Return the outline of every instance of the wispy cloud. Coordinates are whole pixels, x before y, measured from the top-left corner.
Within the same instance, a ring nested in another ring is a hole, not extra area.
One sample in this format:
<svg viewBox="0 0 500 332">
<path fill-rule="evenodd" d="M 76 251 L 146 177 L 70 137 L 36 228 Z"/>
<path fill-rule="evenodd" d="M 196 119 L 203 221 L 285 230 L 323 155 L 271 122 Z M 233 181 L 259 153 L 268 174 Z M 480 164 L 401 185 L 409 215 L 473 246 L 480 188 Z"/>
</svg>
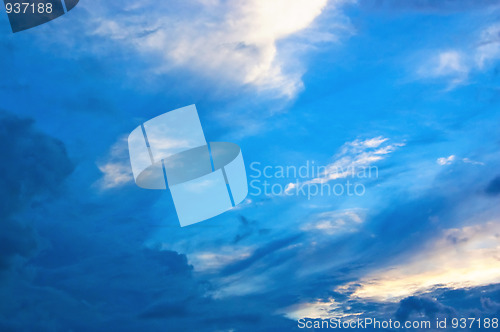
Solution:
<svg viewBox="0 0 500 332">
<path fill-rule="evenodd" d="M 105 190 L 120 187 L 133 181 L 132 169 L 131 168 L 128 153 L 127 137 L 124 136 L 117 141 L 111 148 L 108 156 L 104 162 L 99 162 L 97 165 L 103 176 L 102 178 L 98 180 L 96 184 L 99 188 Z"/>
<path fill-rule="evenodd" d="M 327 301 L 319 299 L 315 301 L 297 304 L 284 309 L 283 314 L 287 317 L 291 319 L 296 320 L 303 318 L 322 319 L 329 319 L 334 317 L 339 318 L 342 316 L 335 313 L 339 306 L 332 298 Z"/>
<path fill-rule="evenodd" d="M 436 160 L 437 164 L 441 165 L 442 166 L 452 164 L 456 157 L 455 155 L 451 155 L 447 157 L 443 157 L 439 158 Z"/>
<path fill-rule="evenodd" d="M 227 247 L 218 248 L 218 250 L 196 252 L 188 255 L 189 262 L 194 266 L 195 271 L 207 273 L 218 271 L 228 265 L 248 258 L 252 252 L 252 248 L 248 247 L 231 247 L 227 246 Z"/>
<path fill-rule="evenodd" d="M 466 62 L 463 54 L 455 50 L 448 50 L 446 51 L 442 51 L 428 60 L 428 62 L 419 69 L 418 74 L 423 77 L 436 78 L 445 78 L 449 80 L 449 90 L 466 81 L 468 77 L 470 69 Z"/>
<path fill-rule="evenodd" d="M 500 59 L 500 24 L 494 24 L 483 29 L 476 38 L 477 42 L 473 45 L 465 45 L 462 47 L 445 50 L 434 51 L 424 62 L 417 71 L 418 76 L 425 78 L 444 79 L 448 81 L 448 91 L 468 82 L 470 74 L 474 72 L 480 72 L 485 70 L 496 61 Z"/>
<path fill-rule="evenodd" d="M 331 181 L 356 175 L 360 171 L 364 172 L 373 164 L 384 159 L 398 148 L 404 146 L 404 143 L 388 143 L 389 139 L 381 136 L 363 140 L 358 139 L 351 142 L 347 142 L 341 147 L 339 151 L 334 157 L 335 161 L 325 166 L 323 171 L 320 172 L 320 175 L 312 179 L 298 184 L 294 183 L 288 184 L 286 190 L 289 191 L 294 189 L 298 186 L 306 186 L 312 184 L 320 184 L 327 183 Z"/>
<path fill-rule="evenodd" d="M 475 59 L 477 65 L 479 69 L 483 69 L 487 65 L 495 60 L 500 59 L 500 24 L 495 24 L 482 31 L 480 39 L 479 45 L 476 50 Z"/>
<path fill-rule="evenodd" d="M 99 170 L 105 175 L 100 183 L 102 189 L 109 189 L 121 186 L 128 183 L 132 180 L 130 169 L 130 167 L 121 162 L 110 162 L 99 166 Z"/>
<path fill-rule="evenodd" d="M 484 166 L 485 164 L 482 162 L 477 161 L 466 158 L 458 159 L 456 155 L 451 155 L 447 157 L 441 157 L 436 160 L 436 163 L 441 166 L 450 165 L 458 161 L 460 161 L 467 164 Z"/>
<path fill-rule="evenodd" d="M 358 230 L 360 225 L 365 221 L 365 211 L 360 209 L 348 209 L 346 210 L 339 210 L 319 213 L 313 217 L 313 221 L 303 226 L 301 230 L 308 231 L 315 231 L 330 235 L 341 232 L 352 232 Z"/>
</svg>

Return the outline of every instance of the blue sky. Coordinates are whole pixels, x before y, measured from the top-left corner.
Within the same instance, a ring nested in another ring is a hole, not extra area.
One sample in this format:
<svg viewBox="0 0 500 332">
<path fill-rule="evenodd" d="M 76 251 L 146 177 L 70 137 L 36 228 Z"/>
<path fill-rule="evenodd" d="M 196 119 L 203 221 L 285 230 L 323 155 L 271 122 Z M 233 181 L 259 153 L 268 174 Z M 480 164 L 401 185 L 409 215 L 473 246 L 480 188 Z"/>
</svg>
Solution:
<svg viewBox="0 0 500 332">
<path fill-rule="evenodd" d="M 500 8 L 495 1 L 350 1 L 346 0 L 246 1 L 107 1 L 83 1 L 68 14 L 36 28 L 12 35 L 5 13 L 0 20 L 0 144 L 2 177 L 0 181 L 0 331 L 287 331 L 297 329 L 298 318 L 317 319 L 367 317 L 394 320 L 500 316 L 500 164 L 498 127 L 500 118 Z M 164 112 L 195 103 L 208 141 L 236 142 L 242 150 L 250 181 L 255 174 L 250 167 L 300 167 L 308 162 L 327 167 L 323 175 L 306 178 L 270 178 L 269 182 L 291 190 L 293 185 L 344 184 L 350 177 L 337 169 L 377 167 L 378 177 L 358 180 L 367 190 L 360 196 L 249 195 L 239 207 L 207 221 L 181 229 L 169 192 L 143 190 L 134 185 L 125 138 L 139 124 Z"/>
</svg>

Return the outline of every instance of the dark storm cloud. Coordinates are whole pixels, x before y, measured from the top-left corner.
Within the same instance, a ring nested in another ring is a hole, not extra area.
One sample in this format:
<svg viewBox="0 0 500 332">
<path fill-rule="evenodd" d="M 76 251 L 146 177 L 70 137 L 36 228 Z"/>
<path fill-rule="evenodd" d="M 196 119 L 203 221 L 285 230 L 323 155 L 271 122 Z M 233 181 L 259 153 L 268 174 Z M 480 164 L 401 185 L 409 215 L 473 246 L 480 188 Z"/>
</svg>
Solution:
<svg viewBox="0 0 500 332">
<path fill-rule="evenodd" d="M 497 314 L 495 315 L 500 315 L 500 302 L 496 301 L 500 301 L 500 296 L 497 295 L 495 300 L 487 297 L 482 297 L 481 300 L 482 308 L 483 308 L 485 312 L 490 313 Z"/>
<path fill-rule="evenodd" d="M 9 219 L 2 219 L 0 222 L 2 229 L 0 233 L 0 271 L 8 267 L 11 259 L 17 255 L 24 257 L 27 257 L 36 247 L 36 239 L 34 230 L 30 226 L 25 226 L 15 220 Z"/>
<path fill-rule="evenodd" d="M 412 296 L 402 299 L 399 303 L 383 302 L 372 302 L 356 300 L 351 300 L 340 304 L 342 311 L 348 315 L 351 313 L 355 314 L 349 317 L 354 319 L 373 318 L 380 320 L 397 320 L 401 322 L 408 321 L 429 321 L 433 324 L 436 318 L 442 319 L 448 318 L 448 328 L 450 328 L 451 318 L 462 318 L 466 317 L 483 319 L 497 317 L 500 312 L 500 304 L 494 301 L 500 300 L 500 284 L 462 289 L 457 289 L 437 288 L 428 292 L 424 295 Z M 417 331 L 429 331 L 429 329 L 411 329 Z M 365 314 L 359 315 L 360 311 Z"/>
<path fill-rule="evenodd" d="M 186 256 L 173 251 L 160 251 L 124 244 L 98 254 L 93 253 L 82 260 L 74 260 L 71 265 L 47 268 L 34 265 L 29 266 L 36 271 L 36 278 L 27 282 L 23 281 L 14 281 L 0 288 L 0 297 L 12 299 L 8 301 L 0 301 L 0 323 L 22 331 L 65 331 L 69 330 L 86 331 L 157 331 L 163 326 L 167 325 L 173 330 L 182 330 L 183 324 L 196 324 L 182 321 L 183 313 L 197 312 L 196 307 L 206 302 L 203 298 L 205 284 L 192 276 L 192 266 L 188 264 Z M 73 246 L 79 246 L 83 244 L 79 234 L 67 233 L 64 237 L 69 237 Z M 96 238 L 94 246 L 101 247 L 105 238 Z M 44 319 L 34 319 L 42 315 Z"/>
<path fill-rule="evenodd" d="M 2 161 L 0 165 L 1 179 L 1 195 L 3 199 L 0 203 L 0 212 L 3 216 L 7 216 L 24 205 L 26 201 L 38 195 L 54 191 L 58 186 L 72 171 L 72 166 L 62 142 L 35 130 L 33 126 L 33 120 L 21 119 L 16 116 L 0 110 L 0 150 L 2 154 Z"/>
<path fill-rule="evenodd" d="M 0 151 L 1 155 L 0 172 L 0 226 L 2 230 L 0 234 L 0 269 L 5 268 L 10 260 L 17 255 L 28 256 L 36 246 L 35 233 L 27 221 L 21 219 L 15 215 L 34 203 L 55 192 L 62 182 L 72 172 L 72 165 L 67 155 L 63 143 L 58 140 L 35 130 L 32 120 L 22 119 L 4 111 L 0 111 Z"/>
<path fill-rule="evenodd" d="M 30 289 L 10 289 L 18 294 L 15 301 L 17 307 L 30 298 L 24 308 L 25 318 L 43 314 L 46 318 L 42 323 L 32 319 L 19 320 L 5 319 L 12 326 L 20 330 L 50 331 L 51 323 L 58 324 L 62 330 L 95 331 L 115 330 L 120 331 L 215 331 L 220 329 L 243 331 L 289 331 L 294 326 L 293 322 L 274 313 L 276 306 L 272 304 L 262 303 L 259 296 L 246 296 L 215 299 L 206 295 L 208 290 L 214 290 L 210 282 L 194 274 L 186 256 L 173 251 L 160 251 L 149 249 L 141 249 L 135 246 L 122 245 L 102 254 L 62 268 L 38 269 L 38 276 L 34 283 L 38 289 L 44 290 L 43 299 L 39 298 L 43 293 L 24 293 Z M 75 246 L 81 245 L 77 236 L 72 240 Z M 63 317 L 59 317 L 63 312 L 63 306 L 67 307 Z M 62 298 L 59 294 L 66 294 L 69 298 Z M 5 312 L 13 313 L 13 309 Z M 54 300 L 54 304 L 47 303 Z M 42 302 L 42 306 L 35 305 Z M 86 317 L 83 321 L 79 317 Z"/>
<path fill-rule="evenodd" d="M 424 297 L 413 296 L 402 300 L 398 309 L 395 316 L 400 321 L 408 321 L 412 314 L 423 315 L 429 319 L 433 319 L 440 313 L 445 313 L 449 314 L 455 311 L 451 308 L 445 307 L 436 301 L 430 298 Z"/>
<path fill-rule="evenodd" d="M 438 289 L 431 293 L 430 295 L 443 305 L 453 307 L 457 312 L 466 313 L 469 315 L 462 315 L 463 317 L 478 316 L 486 316 L 494 314 L 498 315 L 500 312 L 500 308 L 498 305 L 500 301 L 500 284 L 493 284 L 486 286 L 469 288 L 465 289 Z"/>
</svg>

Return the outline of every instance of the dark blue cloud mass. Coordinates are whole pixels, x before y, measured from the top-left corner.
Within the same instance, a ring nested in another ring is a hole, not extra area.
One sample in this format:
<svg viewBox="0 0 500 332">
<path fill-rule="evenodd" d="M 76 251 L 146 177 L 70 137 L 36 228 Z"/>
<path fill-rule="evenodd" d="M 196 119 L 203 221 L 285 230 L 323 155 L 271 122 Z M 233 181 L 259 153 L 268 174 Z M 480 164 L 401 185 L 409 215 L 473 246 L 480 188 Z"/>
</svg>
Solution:
<svg viewBox="0 0 500 332">
<path fill-rule="evenodd" d="M 62 142 L 38 131 L 34 128 L 33 121 L 28 119 L 22 119 L 5 111 L 0 111 L 0 150 L 2 161 L 0 165 L 0 216 L 2 233 L 0 231 L 0 269 L 5 269 L 13 257 L 20 256 L 27 257 L 36 247 L 36 233 L 28 217 L 15 214 L 20 211 L 33 205 L 39 204 L 57 191 L 64 180 L 73 171 L 73 166 L 68 157 L 64 146 Z"/>
</svg>

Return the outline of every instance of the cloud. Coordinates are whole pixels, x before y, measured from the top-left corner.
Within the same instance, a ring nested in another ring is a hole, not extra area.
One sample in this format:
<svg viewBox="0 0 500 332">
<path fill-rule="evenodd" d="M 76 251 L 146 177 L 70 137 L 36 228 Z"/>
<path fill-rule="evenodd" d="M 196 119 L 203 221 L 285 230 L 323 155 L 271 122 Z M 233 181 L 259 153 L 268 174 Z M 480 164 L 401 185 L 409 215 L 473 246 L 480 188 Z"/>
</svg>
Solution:
<svg viewBox="0 0 500 332">
<path fill-rule="evenodd" d="M 371 165 L 386 158 L 390 154 L 400 147 L 404 146 L 404 143 L 388 143 L 389 139 L 381 136 L 363 140 L 358 139 L 351 142 L 347 142 L 340 148 L 338 153 L 334 157 L 335 161 L 329 164 L 322 169 L 318 168 L 320 175 L 310 180 L 305 181 L 301 183 L 292 183 L 288 184 L 285 191 L 288 192 L 301 186 L 305 186 L 313 184 L 323 184 L 334 180 L 360 175 L 360 172 L 367 175 L 372 172 L 378 173 L 377 167 L 371 167 Z"/>
<path fill-rule="evenodd" d="M 458 74 L 467 73 L 468 70 L 464 64 L 463 65 L 462 55 L 455 51 L 449 51 L 445 52 L 441 52 L 439 55 L 439 59 L 437 67 L 433 69 L 433 74 L 437 76 L 455 75 Z"/>
<path fill-rule="evenodd" d="M 100 162 L 97 164 L 99 169 L 103 175 L 103 177 L 97 181 L 96 185 L 100 188 L 104 190 L 120 187 L 134 181 L 132 171 L 129 159 L 127 137 L 125 136 L 119 139 L 111 148 L 108 156 L 106 162 Z"/>
<path fill-rule="evenodd" d="M 140 313 L 139 318 L 146 319 L 163 319 L 171 317 L 176 318 L 180 318 L 187 315 L 188 311 L 186 307 L 178 304 L 180 303 L 172 302 L 174 303 L 162 302 L 164 303 L 155 304 L 147 308 L 146 308 L 144 312 Z"/>
<path fill-rule="evenodd" d="M 302 89 L 301 77 L 304 71 L 303 65 L 297 60 L 297 56 L 301 51 L 318 42 L 329 42 L 336 41 L 340 33 L 349 30 L 345 23 L 345 18 L 338 18 L 333 15 L 341 16 L 337 9 L 343 4 L 351 1 L 337 0 L 331 1 L 329 5 L 327 0 L 285 0 L 271 1 L 259 0 L 229 2 L 214 0 L 181 2 L 186 9 L 176 11 L 177 3 L 159 3 L 155 1 L 144 1 L 139 4 L 127 2 L 124 6 L 125 10 L 111 18 L 111 12 L 116 10 L 115 6 L 102 4 L 90 10 L 103 14 L 93 22 L 96 27 L 91 34 L 128 44 L 147 57 L 153 55 L 163 63 L 156 66 L 155 74 L 168 71 L 175 67 L 187 68 L 194 73 L 218 78 L 216 80 L 244 85 L 248 84 L 266 90 L 271 90 L 290 98 Z M 334 32 L 322 29 L 314 25 L 315 20 L 328 9 L 336 23 Z M 291 43 L 280 45 L 292 36 L 300 38 Z"/>
<path fill-rule="evenodd" d="M 434 51 L 417 71 L 419 76 L 425 78 L 446 79 L 448 82 L 448 90 L 451 90 L 462 84 L 466 84 L 471 73 L 475 73 L 485 71 L 493 64 L 500 59 L 500 24 L 494 24 L 485 28 L 480 32 L 475 45 L 467 45 L 461 49 L 454 49 Z"/>
<path fill-rule="evenodd" d="M 485 163 L 469 159 L 470 158 L 464 158 L 463 157 L 462 162 L 474 165 L 478 165 L 483 166 L 485 165 Z"/>
<path fill-rule="evenodd" d="M 187 262 L 186 256 L 173 251 L 165 250 L 160 251 L 127 245 L 119 245 L 108 251 L 103 239 L 96 237 L 92 244 L 100 246 L 105 250 L 88 255 L 85 260 L 74 260 L 68 265 L 49 268 L 38 265 L 29 267 L 37 273 L 37 279 L 26 282 L 24 278 L 10 280 L 0 288 L 0 295 L 11 300 L 0 302 L 0 324 L 7 323 L 15 330 L 45 331 L 58 330 L 106 331 L 111 326 L 121 331 L 156 331 L 160 329 L 156 324 L 165 323 L 182 326 L 182 312 L 199 312 L 199 305 L 209 305 L 202 297 L 204 289 L 192 276 L 192 267 Z M 68 234 L 74 245 L 82 245 L 81 234 Z M 198 321 L 190 324 L 198 325 Z"/>
<path fill-rule="evenodd" d="M 267 256 L 296 242 L 302 235 L 299 234 L 276 240 L 271 242 L 264 246 L 257 249 L 248 257 L 236 262 L 226 266 L 222 269 L 221 274 L 226 276 L 240 272 L 248 268 L 260 260 Z"/>
<path fill-rule="evenodd" d="M 423 314 L 428 318 L 433 320 L 438 314 L 444 312 L 449 314 L 455 311 L 451 308 L 444 306 L 431 298 L 423 297 L 419 297 L 413 296 L 401 300 L 400 305 L 395 315 L 397 320 L 402 321 L 408 321 L 412 313 Z"/>
<path fill-rule="evenodd" d="M 0 236 L 0 269 L 6 268 L 14 257 L 19 256 L 27 257 L 36 248 L 36 235 L 30 224 L 19 215 L 26 207 L 38 201 L 42 201 L 55 192 L 67 176 L 72 172 L 73 168 L 62 142 L 40 132 L 35 129 L 31 120 L 19 118 L 12 114 L 0 110 L 0 151 L 2 151 L 2 161 L 0 165 L 0 224 L 1 229 Z"/>
<path fill-rule="evenodd" d="M 483 166 L 486 165 L 482 162 L 472 160 L 468 158 L 463 158 L 459 160 L 458 160 L 456 155 L 451 155 L 447 157 L 441 157 L 436 160 L 437 164 L 441 166 L 450 165 L 456 162 L 457 162 L 457 160 L 462 162 L 466 164 L 477 165 Z"/>
<path fill-rule="evenodd" d="M 419 69 L 418 73 L 421 77 L 436 78 L 445 78 L 450 81 L 448 89 L 452 89 L 466 81 L 468 77 L 470 69 L 466 62 L 463 54 L 455 50 L 440 51 L 438 54 L 434 56 L 423 66 Z"/>
<path fill-rule="evenodd" d="M 99 169 L 104 175 L 100 185 L 104 189 L 109 189 L 121 186 L 128 183 L 132 180 L 131 176 L 130 167 L 124 163 L 116 162 L 109 162 L 100 166 L 99 165 Z"/>
<path fill-rule="evenodd" d="M 201 251 L 188 255 L 190 263 L 194 266 L 196 271 L 206 273 L 219 271 L 225 267 L 238 261 L 241 261 L 248 258 L 252 253 L 251 248 L 246 247 L 224 246 L 212 251 Z"/>
<path fill-rule="evenodd" d="M 308 249 L 301 261 L 301 275 L 309 275 L 302 280 L 325 280 L 324 288 L 330 287 L 333 292 L 321 294 L 311 292 L 309 299 L 300 299 L 298 307 L 317 313 L 325 302 L 333 296 L 336 303 L 326 315 L 332 317 L 349 313 L 373 317 L 379 314 L 393 319 L 399 301 L 410 296 L 434 298 L 436 289 L 445 288 L 452 290 L 487 285 L 497 282 L 499 278 L 500 244 L 500 232 L 497 206 L 481 194 L 488 183 L 484 181 L 484 169 L 464 163 L 456 166 L 453 173 L 443 171 L 435 178 L 430 189 L 415 196 L 413 190 L 404 190 L 400 193 L 391 193 L 391 201 L 380 211 L 381 201 L 374 204 L 361 224 L 345 222 L 359 226 L 359 231 L 349 233 L 340 231 L 333 236 L 310 231 Z M 450 299 L 446 306 L 456 307 L 458 299 Z M 380 311 L 392 306 L 393 310 L 380 313 Z M 314 307 L 314 303 L 319 303 L 319 308 Z M 319 241 L 324 237 L 328 242 Z"/>
<path fill-rule="evenodd" d="M 483 69 L 487 64 L 491 63 L 496 60 L 500 59 L 500 24 L 495 24 L 487 28 L 482 31 L 480 36 L 479 45 L 476 50 L 475 59 L 478 68 Z"/>
<path fill-rule="evenodd" d="M 242 215 L 239 218 L 240 221 L 239 230 L 234 239 L 232 244 L 237 244 L 255 234 L 265 234 L 270 230 L 265 228 L 259 228 L 259 224 L 256 220 L 252 220 Z M 246 202 L 247 204 L 251 204 L 251 200 L 248 201 L 250 202 Z"/>
<path fill-rule="evenodd" d="M 490 298 L 486 297 L 481 297 L 481 303 L 483 308 L 486 312 L 490 312 L 498 314 L 500 313 L 500 303 L 495 301 Z"/>
<path fill-rule="evenodd" d="M 2 231 L 0 234 L 0 271 L 1 271 L 9 267 L 13 259 L 18 256 L 23 257 L 28 257 L 33 252 L 36 247 L 36 234 L 32 227 L 24 225 L 15 220 L 9 219 L 3 219 L 1 223 Z"/>
<path fill-rule="evenodd" d="M 496 219 L 482 224 L 456 229 L 449 229 L 442 232 L 441 236 L 430 245 L 419 252 L 408 258 L 406 262 L 371 273 L 358 282 L 359 286 L 353 294 L 353 297 L 383 301 L 394 301 L 411 295 L 429 291 L 437 287 L 445 287 L 453 289 L 482 286 L 497 282 L 500 277 L 500 221 Z"/>
<path fill-rule="evenodd" d="M 342 232 L 353 232 L 359 230 L 359 226 L 365 221 L 365 214 L 363 210 L 357 209 L 349 209 L 345 210 L 338 210 L 319 213 L 313 217 L 314 221 L 307 224 L 302 227 L 302 230 L 307 231 L 314 231 L 329 235 L 330 235 Z"/>
<path fill-rule="evenodd" d="M 342 317 L 338 311 L 339 306 L 334 299 L 330 299 L 326 301 L 319 299 L 317 301 L 311 302 L 302 303 L 297 305 L 291 306 L 283 310 L 283 314 L 287 317 L 294 320 L 298 320 L 303 318 L 322 319 L 329 319 L 333 317 L 338 318 Z"/>
<path fill-rule="evenodd" d="M 477 213 L 492 204 L 490 200 L 481 195 L 485 188 L 484 169 L 463 163 L 455 167 L 452 175 L 446 170 L 441 170 L 428 189 L 422 192 L 400 187 L 402 182 L 398 181 L 398 190 L 387 192 L 387 182 L 380 185 L 380 192 L 385 192 L 381 200 L 371 204 L 365 217 L 360 216 L 361 223 L 332 213 L 308 215 L 299 226 L 305 233 L 297 254 L 289 265 L 281 266 L 287 273 L 286 284 L 267 286 L 293 290 L 297 296 L 293 299 L 299 304 L 284 306 L 284 314 L 325 317 L 364 314 L 371 318 L 383 308 L 391 307 L 392 311 L 383 312 L 384 317 L 394 318 L 398 302 L 409 296 L 424 294 L 431 298 L 434 290 L 439 287 L 449 287 L 455 289 L 494 282 L 498 276 L 490 273 L 498 266 L 492 254 L 496 251 L 494 245 L 485 241 L 488 236 L 494 237 L 494 227 L 499 211 L 489 211 L 484 216 Z M 381 137 L 376 140 L 360 140 L 345 150 L 350 150 L 353 145 L 363 150 L 366 145 L 379 149 L 392 142 Z M 378 289 L 377 296 L 357 296 L 356 291 L 366 287 L 377 286 L 378 281 L 386 287 Z M 465 246 L 453 238 L 462 233 L 470 235 L 470 247 Z M 463 227 L 460 223 L 468 225 L 479 224 L 476 231 Z M 473 249 L 485 243 L 487 252 Z M 421 168 L 407 175 L 417 178 Z M 480 226 L 490 221 L 491 225 L 482 230 Z M 476 261 L 479 278 L 474 275 Z M 335 202 L 332 206 L 337 207 L 343 203 Z M 490 280 L 482 276 L 494 275 Z M 461 280 L 462 276 L 474 281 Z M 391 295 L 391 291 L 402 293 Z M 338 224 L 337 219 L 345 219 Z"/>
<path fill-rule="evenodd" d="M 451 155 L 447 157 L 444 157 L 438 158 L 436 162 L 440 165 L 442 166 L 451 164 L 455 159 L 456 157 L 455 155 Z"/>
</svg>

